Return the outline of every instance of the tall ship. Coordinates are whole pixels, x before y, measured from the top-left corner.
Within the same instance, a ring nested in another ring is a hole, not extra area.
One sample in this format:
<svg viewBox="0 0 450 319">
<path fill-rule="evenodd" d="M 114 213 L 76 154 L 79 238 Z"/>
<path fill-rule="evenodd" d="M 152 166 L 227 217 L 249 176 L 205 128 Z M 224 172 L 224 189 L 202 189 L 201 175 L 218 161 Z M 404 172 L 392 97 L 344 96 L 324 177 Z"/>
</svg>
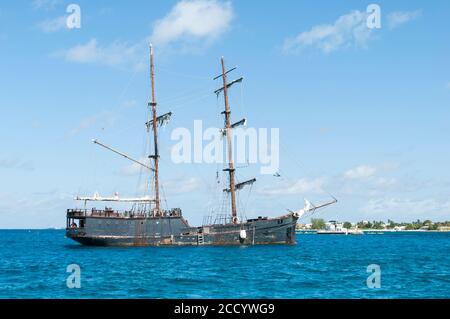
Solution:
<svg viewBox="0 0 450 319">
<path fill-rule="evenodd" d="M 84 245 L 99 246 L 217 246 L 262 245 L 276 244 L 291 245 L 296 243 L 296 223 L 299 218 L 320 208 L 333 204 L 336 200 L 315 206 L 306 201 L 304 208 L 297 211 L 290 211 L 282 216 L 274 217 L 261 217 L 250 219 L 238 218 L 238 211 L 236 201 L 236 192 L 256 182 L 255 178 L 237 183 L 235 176 L 236 168 L 233 161 L 233 146 L 232 131 L 237 125 L 242 125 L 244 120 L 232 124 L 228 90 L 233 84 L 241 82 L 242 78 L 228 82 L 227 77 L 230 72 L 236 68 L 226 70 L 223 56 L 221 60 L 221 74 L 213 79 L 221 79 L 223 86 L 215 91 L 216 95 L 223 94 L 224 100 L 224 106 L 223 115 L 225 124 L 221 134 L 226 137 L 227 155 L 227 164 L 223 171 L 227 175 L 228 185 L 223 191 L 230 202 L 230 211 L 223 215 L 210 216 L 204 221 L 202 226 L 191 226 L 184 217 L 180 208 L 164 209 L 161 206 L 159 178 L 159 169 L 158 128 L 172 117 L 172 112 L 157 115 L 157 104 L 155 95 L 154 56 L 152 47 L 150 45 L 150 68 L 151 98 L 148 104 L 149 116 L 146 126 L 153 139 L 153 154 L 147 155 L 153 165 L 149 165 L 133 158 L 97 140 L 93 140 L 94 143 L 127 159 L 151 171 L 152 192 L 148 196 L 132 198 L 120 198 L 117 193 L 111 197 L 103 197 L 97 194 L 91 197 L 78 196 L 74 199 L 85 203 L 83 208 L 68 209 L 66 215 L 66 236 Z M 109 203 L 114 202 L 129 203 L 132 207 L 128 210 L 121 211 L 110 208 L 100 210 L 93 208 L 87 209 L 87 202 L 102 202 Z"/>
</svg>

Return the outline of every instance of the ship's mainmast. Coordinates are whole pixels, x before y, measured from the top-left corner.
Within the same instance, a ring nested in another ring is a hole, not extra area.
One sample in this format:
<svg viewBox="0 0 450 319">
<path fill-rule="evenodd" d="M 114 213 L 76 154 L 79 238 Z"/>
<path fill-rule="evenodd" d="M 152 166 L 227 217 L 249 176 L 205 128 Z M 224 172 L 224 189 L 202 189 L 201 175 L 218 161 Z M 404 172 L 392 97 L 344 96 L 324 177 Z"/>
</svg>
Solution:
<svg viewBox="0 0 450 319">
<path fill-rule="evenodd" d="M 247 185 L 253 184 L 257 179 L 252 179 L 236 184 L 235 175 L 235 169 L 233 159 L 233 143 L 232 145 L 233 136 L 232 129 L 240 125 L 244 125 L 246 122 L 245 118 L 231 125 L 231 114 L 228 96 L 228 88 L 236 83 L 242 82 L 243 78 L 242 77 L 229 83 L 227 80 L 227 74 L 237 68 L 233 68 L 227 71 L 226 72 L 225 66 L 224 57 L 221 57 L 221 62 L 222 74 L 214 78 L 215 79 L 222 77 L 223 83 L 223 87 L 215 91 L 217 95 L 223 91 L 224 98 L 225 110 L 221 113 L 225 115 L 225 127 L 223 131 L 227 138 L 228 162 L 228 167 L 223 170 L 229 172 L 229 188 L 224 189 L 224 192 L 230 193 L 231 201 L 231 207 L 232 223 L 236 224 L 238 223 L 236 202 L 236 191 Z"/>
</svg>

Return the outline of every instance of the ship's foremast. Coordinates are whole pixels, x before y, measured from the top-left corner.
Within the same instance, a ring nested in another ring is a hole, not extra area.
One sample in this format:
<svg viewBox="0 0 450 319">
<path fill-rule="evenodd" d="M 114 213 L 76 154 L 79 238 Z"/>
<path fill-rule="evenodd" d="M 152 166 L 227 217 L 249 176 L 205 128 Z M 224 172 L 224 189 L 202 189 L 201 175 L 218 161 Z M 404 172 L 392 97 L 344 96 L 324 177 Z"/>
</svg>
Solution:
<svg viewBox="0 0 450 319">
<path fill-rule="evenodd" d="M 233 124 L 231 122 L 231 113 L 228 95 L 228 88 L 232 86 L 233 84 L 242 82 L 243 78 L 242 77 L 229 83 L 227 80 L 227 74 L 236 69 L 236 67 L 226 71 L 224 58 L 222 55 L 221 60 L 221 65 L 222 73 L 213 79 L 215 80 L 221 77 L 223 82 L 223 87 L 216 90 L 215 92 L 218 96 L 223 90 L 225 110 L 221 113 L 225 115 L 225 127 L 223 131 L 227 138 L 228 167 L 223 170 L 229 173 L 229 188 L 224 189 L 224 192 L 230 193 L 231 207 L 231 218 L 233 224 L 239 223 L 237 215 L 236 195 L 236 191 L 245 186 L 253 184 L 256 180 L 255 178 L 236 184 L 235 169 L 233 158 L 233 128 L 247 123 L 245 119 L 239 121 Z"/>
<path fill-rule="evenodd" d="M 227 139 L 228 153 L 228 164 L 229 180 L 231 199 L 232 220 L 235 224 L 237 221 L 236 195 L 235 188 L 235 171 L 233 159 L 232 140 L 232 135 L 231 122 L 230 117 L 231 117 L 228 99 L 227 84 L 227 75 L 225 69 L 224 57 L 222 57 L 221 60 L 222 73 L 223 85 L 223 89 L 225 108 L 225 127 Z"/>
</svg>

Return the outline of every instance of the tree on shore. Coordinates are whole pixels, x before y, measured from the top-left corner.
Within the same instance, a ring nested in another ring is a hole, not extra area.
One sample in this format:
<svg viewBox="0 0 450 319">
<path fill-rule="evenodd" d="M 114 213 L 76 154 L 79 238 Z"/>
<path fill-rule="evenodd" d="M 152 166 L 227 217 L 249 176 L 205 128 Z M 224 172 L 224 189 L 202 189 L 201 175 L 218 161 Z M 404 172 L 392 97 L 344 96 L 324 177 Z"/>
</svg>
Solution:
<svg viewBox="0 0 450 319">
<path fill-rule="evenodd" d="M 438 230 L 442 227 L 450 227 L 450 221 L 432 222 L 434 221 L 428 220 L 423 221 L 418 220 L 411 222 L 404 222 L 398 223 L 388 218 L 387 224 L 380 221 L 366 222 L 361 221 L 356 224 L 359 229 L 384 229 L 385 225 L 389 229 L 393 229 L 396 227 L 405 227 L 406 230 L 420 230 L 418 229 Z"/>
<path fill-rule="evenodd" d="M 350 222 L 345 222 L 343 225 L 343 227 L 347 229 L 351 229 L 352 225 Z"/>
<path fill-rule="evenodd" d="M 377 229 L 379 230 L 384 228 L 384 223 L 380 221 L 373 221 L 372 227 L 373 229 Z"/>
<path fill-rule="evenodd" d="M 387 228 L 390 229 L 392 229 L 396 227 L 398 225 L 392 220 L 388 219 L 388 224 Z"/>
<path fill-rule="evenodd" d="M 317 219 L 313 218 L 315 219 L 311 219 L 312 229 L 321 230 L 325 229 L 326 228 L 326 224 L 324 219 Z"/>
</svg>

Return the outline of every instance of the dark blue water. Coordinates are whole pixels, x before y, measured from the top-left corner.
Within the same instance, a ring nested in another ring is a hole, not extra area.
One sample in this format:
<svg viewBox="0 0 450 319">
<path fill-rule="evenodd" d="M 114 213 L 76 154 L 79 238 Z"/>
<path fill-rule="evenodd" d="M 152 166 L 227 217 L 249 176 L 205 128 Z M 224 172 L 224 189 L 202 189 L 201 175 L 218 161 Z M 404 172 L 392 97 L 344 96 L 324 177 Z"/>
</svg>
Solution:
<svg viewBox="0 0 450 319">
<path fill-rule="evenodd" d="M 12 231 L 0 231 L 0 298 L 418 298 L 450 298 L 450 233 L 397 233 L 377 235 L 348 236 L 336 235 L 298 235 L 298 245 L 291 246 L 233 247 L 128 248 L 97 248 L 81 246 L 64 237 L 64 232 L 59 230 Z M 66 267 L 70 264 L 78 264 L 81 268 L 81 289 L 68 289 L 66 283 Z M 381 268 L 381 288 L 371 289 L 367 287 L 366 280 L 369 275 L 366 271 L 369 264 L 378 264 Z"/>
</svg>

